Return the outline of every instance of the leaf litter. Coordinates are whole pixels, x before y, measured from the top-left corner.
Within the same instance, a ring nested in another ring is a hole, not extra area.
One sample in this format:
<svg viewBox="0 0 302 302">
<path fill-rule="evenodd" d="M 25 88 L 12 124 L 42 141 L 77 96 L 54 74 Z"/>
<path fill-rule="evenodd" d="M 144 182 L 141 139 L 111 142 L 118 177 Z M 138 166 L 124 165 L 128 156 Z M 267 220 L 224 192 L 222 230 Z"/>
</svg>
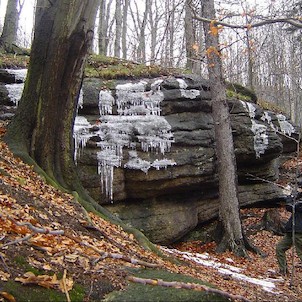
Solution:
<svg viewBox="0 0 302 302">
<path fill-rule="evenodd" d="M 214 242 L 206 243 L 199 241 L 185 242 L 169 247 L 158 246 L 164 254 L 183 260 L 185 264 L 176 264 L 142 248 L 132 234 L 128 234 L 119 226 L 113 224 L 89 212 L 89 216 L 94 225 L 92 229 L 88 228 L 87 214 L 71 195 L 61 192 L 46 184 L 41 176 L 35 173 L 32 167 L 25 164 L 11 153 L 0 137 L 0 281 L 14 280 L 26 284 L 37 284 L 65 292 L 68 300 L 68 293 L 75 283 L 85 284 L 93 291 L 98 283 L 109 281 L 111 288 L 100 292 L 101 296 L 114 289 L 124 289 L 127 285 L 128 268 L 140 267 L 150 264 L 173 272 L 187 275 L 209 282 L 225 292 L 240 295 L 251 301 L 302 301 L 302 269 L 300 261 L 295 255 L 294 287 L 289 276 L 276 276 L 277 266 L 275 255 L 275 246 L 280 237 L 263 230 L 249 236 L 255 245 L 267 254 L 266 259 L 251 253 L 249 259 L 238 258 L 229 252 L 216 254 Z M 245 228 L 260 221 L 266 209 L 243 209 L 244 213 L 251 218 L 243 220 Z M 22 257 L 31 266 L 45 273 L 37 275 L 29 271 L 24 267 L 16 264 L 16 259 Z M 5 133 L 5 123 L 0 125 L 0 136 Z M 291 263 L 291 253 L 287 252 L 288 262 Z M 59 278 L 59 273 L 64 276 Z"/>
</svg>

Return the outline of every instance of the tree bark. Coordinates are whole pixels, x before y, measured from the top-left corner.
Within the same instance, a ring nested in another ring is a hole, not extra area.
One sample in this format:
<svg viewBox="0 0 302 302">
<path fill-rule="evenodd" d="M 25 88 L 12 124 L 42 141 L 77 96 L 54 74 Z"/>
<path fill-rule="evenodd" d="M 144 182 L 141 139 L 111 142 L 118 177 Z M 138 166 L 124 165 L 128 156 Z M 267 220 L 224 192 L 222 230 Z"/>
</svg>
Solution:
<svg viewBox="0 0 302 302">
<path fill-rule="evenodd" d="M 116 28 L 115 35 L 114 52 L 114 56 L 119 58 L 121 54 L 121 46 L 122 28 L 122 0 L 116 0 L 115 19 Z"/>
<path fill-rule="evenodd" d="M 68 1 L 61 1 L 55 0 L 40 9 L 36 28 L 35 37 L 32 46 L 31 55 L 25 87 L 16 114 L 9 125 L 6 139 L 9 145 L 14 152 L 24 158 L 28 155 L 54 180 L 64 187 L 75 190 L 77 183 L 76 169 L 73 160 L 74 143 L 72 133 L 72 129 L 77 108 L 78 93 L 80 89 L 85 61 L 92 40 L 95 17 L 99 0 L 93 0 L 84 2 L 80 0 Z"/>
<path fill-rule="evenodd" d="M 228 105 L 226 99 L 226 89 L 223 77 L 221 55 L 219 47 L 218 34 L 218 29 L 214 22 L 209 23 L 204 23 L 205 40 L 208 64 L 208 69 L 212 95 L 212 111 L 214 123 L 216 146 L 216 153 L 218 165 L 220 206 L 219 209 L 219 217 L 222 227 L 222 238 L 218 246 L 218 251 L 223 251 L 227 249 L 231 250 L 236 254 L 242 256 L 247 256 L 246 252 L 239 212 L 239 205 L 237 187 L 237 173 L 232 132 Z M 205 0 L 203 3 L 203 14 L 208 18 L 215 20 L 214 0 Z"/>
<path fill-rule="evenodd" d="M 128 16 L 129 0 L 125 0 L 125 2 L 123 8 L 123 16 L 122 33 L 122 55 L 123 59 L 127 59 L 127 30 L 128 24 L 127 19 L 128 21 Z"/>
<path fill-rule="evenodd" d="M 17 40 L 17 33 L 19 20 L 18 3 L 19 0 L 8 0 L 7 5 L 4 23 L 2 33 L 0 39 L 0 49 L 2 49 L 8 52 L 13 52 L 13 44 L 16 44 Z"/>
</svg>

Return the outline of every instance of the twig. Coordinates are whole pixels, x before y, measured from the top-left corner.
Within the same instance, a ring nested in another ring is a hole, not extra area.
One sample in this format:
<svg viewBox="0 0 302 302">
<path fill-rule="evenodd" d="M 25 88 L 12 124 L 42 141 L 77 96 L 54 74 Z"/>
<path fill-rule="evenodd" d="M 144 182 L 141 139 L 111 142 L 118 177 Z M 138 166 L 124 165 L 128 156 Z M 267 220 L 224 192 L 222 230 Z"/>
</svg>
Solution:
<svg viewBox="0 0 302 302">
<path fill-rule="evenodd" d="M 81 245 L 85 246 L 92 249 L 93 250 L 98 253 L 101 257 L 95 260 L 93 263 L 94 264 L 103 259 L 108 258 L 118 259 L 134 264 L 142 265 L 143 266 L 153 268 L 157 268 L 161 266 L 159 264 L 146 262 L 145 261 L 129 257 L 118 253 L 114 253 L 106 252 L 100 250 L 94 246 L 85 242 L 84 242 L 73 236 L 69 234 L 65 234 L 65 236 L 75 241 Z"/>
<path fill-rule="evenodd" d="M 251 300 L 249 300 L 244 297 L 240 295 L 236 295 L 230 294 L 224 291 L 206 286 L 201 284 L 193 283 L 189 283 L 173 281 L 172 282 L 168 281 L 164 281 L 160 279 L 149 279 L 132 276 L 128 276 L 127 279 L 128 280 L 132 282 L 144 284 L 154 285 L 158 286 L 169 287 L 177 288 L 194 290 L 199 291 L 204 291 L 216 294 L 219 294 L 229 299 L 236 300 L 245 301 L 243 302 L 248 302 Z"/>
<path fill-rule="evenodd" d="M 28 222 L 20 223 L 16 221 L 12 220 L 19 226 L 26 226 L 31 230 L 36 233 L 46 234 L 57 235 L 62 235 L 64 234 L 64 230 L 52 230 L 45 228 L 39 228 L 34 226 L 30 223 Z"/>
<path fill-rule="evenodd" d="M 252 177 L 252 179 L 256 180 L 260 180 L 260 181 L 272 184 L 281 188 L 286 189 L 287 187 L 276 183 L 272 181 L 267 180 L 258 176 L 256 176 L 250 173 L 247 173 L 244 175 Z"/>
<path fill-rule="evenodd" d="M 3 265 L 6 271 L 10 274 L 11 273 L 9 268 L 6 263 L 4 258 L 1 254 L 0 252 L 0 257 L 3 263 Z"/>
<path fill-rule="evenodd" d="M 66 296 L 67 302 L 71 302 L 71 301 L 66 285 L 66 278 L 67 272 L 65 268 L 64 273 L 62 279 L 62 283 L 64 292 Z"/>
<path fill-rule="evenodd" d="M 33 235 L 34 234 L 29 234 L 24 237 L 17 239 L 13 241 L 11 241 L 2 245 L 1 248 L 3 248 L 10 245 L 17 244 L 24 241 L 28 241 Z"/>
</svg>

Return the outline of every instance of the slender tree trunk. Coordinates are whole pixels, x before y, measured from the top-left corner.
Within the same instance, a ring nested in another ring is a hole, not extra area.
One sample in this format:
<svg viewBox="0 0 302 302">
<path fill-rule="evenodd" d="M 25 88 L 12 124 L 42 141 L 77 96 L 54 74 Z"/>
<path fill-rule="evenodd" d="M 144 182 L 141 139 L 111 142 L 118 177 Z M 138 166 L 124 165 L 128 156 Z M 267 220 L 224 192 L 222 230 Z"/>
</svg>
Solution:
<svg viewBox="0 0 302 302">
<path fill-rule="evenodd" d="M 17 34 L 19 19 L 18 4 L 19 0 L 8 0 L 7 5 L 4 23 L 2 33 L 0 39 L 0 49 L 2 49 L 8 52 L 13 52 L 13 44 L 16 44 L 17 40 Z"/>
<path fill-rule="evenodd" d="M 106 55 L 106 48 L 105 46 L 107 34 L 106 21 L 106 0 L 102 0 L 100 1 L 99 18 L 98 37 L 98 45 L 99 51 L 98 49 L 99 54 Z"/>
<path fill-rule="evenodd" d="M 146 61 L 146 46 L 145 31 L 147 23 L 149 7 L 150 7 L 150 0 L 146 0 L 145 5 L 145 9 L 142 21 L 140 27 L 139 37 L 138 54 L 138 61 L 142 63 L 145 63 Z"/>
<path fill-rule="evenodd" d="M 125 0 L 124 6 L 123 9 L 123 16 L 122 33 L 122 55 L 123 59 L 127 59 L 127 38 L 128 16 L 129 0 Z"/>
<path fill-rule="evenodd" d="M 189 2 L 191 2 L 191 0 L 186 0 L 185 5 L 185 30 L 184 32 L 185 36 L 186 54 L 186 68 L 191 71 L 193 70 L 194 50 L 193 48 L 195 40 L 194 36 L 193 23 L 192 11 Z"/>
<path fill-rule="evenodd" d="M 214 122 L 217 161 L 218 163 L 219 187 L 220 204 L 219 213 L 219 219 L 222 225 L 222 239 L 218 246 L 218 251 L 222 251 L 229 249 L 235 253 L 242 256 L 246 256 L 244 241 L 239 213 L 239 205 L 237 187 L 237 175 L 233 139 L 228 106 L 226 98 L 226 90 L 223 77 L 221 55 L 219 48 L 218 33 L 214 22 L 210 23 L 204 23 L 204 28 L 209 77 L 211 85 L 212 99 L 212 110 Z M 203 15 L 208 18 L 215 20 L 215 15 L 214 0 L 203 0 Z"/>
<path fill-rule="evenodd" d="M 116 28 L 115 37 L 114 52 L 114 56 L 118 57 L 119 58 L 121 54 L 121 46 L 122 28 L 122 0 L 116 0 L 115 18 Z"/>
<path fill-rule="evenodd" d="M 76 189 L 77 179 L 73 157 L 74 146 L 72 133 L 72 129 L 77 106 L 77 101 L 81 83 L 86 56 L 92 41 L 95 16 L 99 0 L 84 1 L 80 0 L 74 1 L 65 1 L 53 0 L 52 2 L 48 1 L 47 6 L 42 7 L 36 20 L 36 30 L 31 52 L 31 56 L 24 91 L 17 110 L 16 114 L 9 125 L 6 139 L 12 150 L 23 158 L 29 155 L 51 178 L 66 188 Z"/>
</svg>

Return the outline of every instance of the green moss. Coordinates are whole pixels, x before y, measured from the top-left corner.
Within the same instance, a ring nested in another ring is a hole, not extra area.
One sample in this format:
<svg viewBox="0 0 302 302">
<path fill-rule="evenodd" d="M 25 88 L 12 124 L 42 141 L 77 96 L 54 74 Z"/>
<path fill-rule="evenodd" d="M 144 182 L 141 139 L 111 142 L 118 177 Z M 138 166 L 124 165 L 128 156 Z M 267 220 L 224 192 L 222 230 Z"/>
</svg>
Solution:
<svg viewBox="0 0 302 302">
<path fill-rule="evenodd" d="M 29 60 L 29 56 L 19 55 L 10 54 L 6 53 L 0 53 L 0 68 L 14 68 L 18 67 L 21 68 L 25 68 L 28 66 Z"/>
<path fill-rule="evenodd" d="M 106 79 L 124 79 L 146 77 L 154 77 L 162 75 L 168 75 L 178 73 L 181 71 L 177 69 L 163 68 L 158 65 L 153 65 L 147 66 L 144 64 L 140 64 L 135 62 L 129 61 L 122 59 L 97 55 L 93 55 L 88 58 L 88 63 L 85 70 L 85 77 L 98 77 Z"/>
<path fill-rule="evenodd" d="M 14 296 L 15 300 L 19 302 L 59 302 L 66 301 L 66 296 L 59 291 L 51 289 L 47 289 L 40 286 L 32 285 L 22 285 L 21 283 L 10 280 L 6 282 L 0 280 L 0 286 L 1 290 L 7 292 L 13 296 Z M 80 302 L 84 301 L 85 293 L 84 288 L 79 285 L 75 285 L 73 289 L 69 293 L 70 298 L 72 302 Z"/>
<path fill-rule="evenodd" d="M 257 97 L 254 91 L 237 83 L 228 83 L 227 86 L 227 97 L 232 98 L 236 98 L 240 100 L 254 102 L 252 103 L 257 103 Z"/>
<path fill-rule="evenodd" d="M 14 262 L 21 268 L 25 271 L 27 272 L 31 272 L 35 274 L 36 275 L 40 275 L 45 274 L 45 271 L 39 270 L 33 267 L 29 264 L 28 263 L 26 259 L 21 255 L 20 256 L 16 256 L 14 259 Z"/>
<path fill-rule="evenodd" d="M 272 111 L 278 113 L 283 113 L 287 111 L 283 108 L 271 102 L 268 102 L 264 100 L 261 99 L 257 101 L 257 103 L 262 109 Z"/>
<path fill-rule="evenodd" d="M 144 301 L 149 302 L 163 302 L 170 301 L 177 302 L 210 301 L 228 301 L 226 298 L 221 296 L 221 295 L 198 291 L 192 290 L 172 288 L 134 283 L 130 283 L 126 289 L 122 291 L 116 291 L 107 295 L 103 301 L 109 302 L 140 302 Z M 203 284 L 210 287 L 210 285 L 199 280 L 188 276 L 172 273 L 163 270 L 141 269 L 139 270 L 132 270 L 133 274 L 137 277 L 155 279 L 161 279 L 165 281 L 174 281 Z"/>
</svg>

